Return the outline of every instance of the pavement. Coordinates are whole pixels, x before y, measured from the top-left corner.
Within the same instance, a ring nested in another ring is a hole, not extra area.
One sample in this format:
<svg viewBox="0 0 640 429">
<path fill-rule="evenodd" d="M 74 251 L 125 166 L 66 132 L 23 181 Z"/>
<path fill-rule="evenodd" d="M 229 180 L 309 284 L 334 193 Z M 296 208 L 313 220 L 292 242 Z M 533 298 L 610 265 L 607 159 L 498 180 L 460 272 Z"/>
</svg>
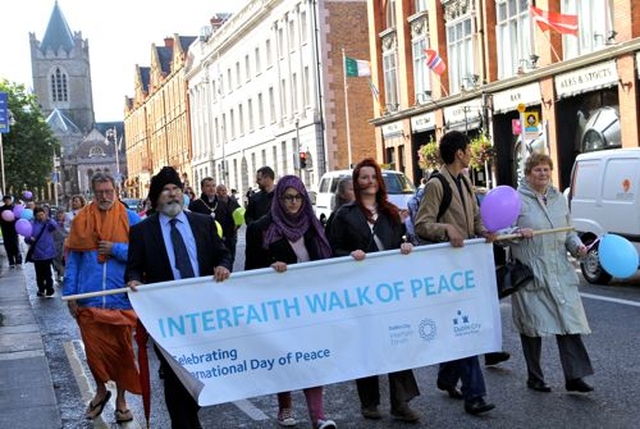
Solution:
<svg viewBox="0 0 640 429">
<path fill-rule="evenodd" d="M 0 246 L 0 424 L 0 428 L 25 429 L 53 429 L 63 427 L 42 338 L 29 298 L 23 268 L 9 269 L 3 247 Z"/>
</svg>

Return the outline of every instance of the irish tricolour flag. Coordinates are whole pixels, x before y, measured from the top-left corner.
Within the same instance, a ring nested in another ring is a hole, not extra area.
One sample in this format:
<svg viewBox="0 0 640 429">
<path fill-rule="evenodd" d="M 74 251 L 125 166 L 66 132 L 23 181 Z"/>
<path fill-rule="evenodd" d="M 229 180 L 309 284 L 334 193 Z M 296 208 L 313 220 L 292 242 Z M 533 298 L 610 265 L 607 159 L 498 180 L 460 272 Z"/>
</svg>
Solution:
<svg viewBox="0 0 640 429">
<path fill-rule="evenodd" d="M 371 72 L 370 63 L 364 60 L 359 60 L 348 57 L 345 56 L 345 72 L 347 77 L 364 77 L 371 76 Z"/>
</svg>

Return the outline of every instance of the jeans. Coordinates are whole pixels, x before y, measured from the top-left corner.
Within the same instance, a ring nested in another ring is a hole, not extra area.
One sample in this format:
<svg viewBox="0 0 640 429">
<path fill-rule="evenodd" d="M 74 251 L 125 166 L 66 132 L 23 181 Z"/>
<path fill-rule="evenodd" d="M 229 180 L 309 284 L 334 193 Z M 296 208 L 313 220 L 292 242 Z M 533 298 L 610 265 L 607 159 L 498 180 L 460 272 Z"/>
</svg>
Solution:
<svg viewBox="0 0 640 429">
<path fill-rule="evenodd" d="M 483 375 L 479 361 L 478 356 L 473 356 L 453 361 L 445 362 L 440 364 L 438 375 L 438 382 L 447 386 L 456 386 L 459 379 L 462 381 L 461 389 L 465 402 L 469 402 L 479 397 L 484 397 L 486 394 L 486 388 Z"/>
</svg>

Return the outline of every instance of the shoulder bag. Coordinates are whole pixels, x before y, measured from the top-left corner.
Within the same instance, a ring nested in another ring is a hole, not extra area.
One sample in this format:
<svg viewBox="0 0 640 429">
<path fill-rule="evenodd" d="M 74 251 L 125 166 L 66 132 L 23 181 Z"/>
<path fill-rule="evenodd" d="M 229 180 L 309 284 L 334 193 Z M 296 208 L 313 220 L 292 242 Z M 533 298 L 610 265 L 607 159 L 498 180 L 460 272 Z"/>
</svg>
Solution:
<svg viewBox="0 0 640 429">
<path fill-rule="evenodd" d="M 534 277 L 532 269 L 517 259 L 507 261 L 507 263 L 496 267 L 496 280 L 498 292 L 498 297 L 501 299 L 506 297 L 516 292 L 528 283 L 533 280 Z"/>
<path fill-rule="evenodd" d="M 34 242 L 29 245 L 29 248 L 25 257 L 25 261 L 28 262 L 34 262 L 33 258 L 33 254 L 35 249 L 35 246 L 38 241 L 41 237 L 47 225 L 45 224 L 39 233 Z"/>
</svg>

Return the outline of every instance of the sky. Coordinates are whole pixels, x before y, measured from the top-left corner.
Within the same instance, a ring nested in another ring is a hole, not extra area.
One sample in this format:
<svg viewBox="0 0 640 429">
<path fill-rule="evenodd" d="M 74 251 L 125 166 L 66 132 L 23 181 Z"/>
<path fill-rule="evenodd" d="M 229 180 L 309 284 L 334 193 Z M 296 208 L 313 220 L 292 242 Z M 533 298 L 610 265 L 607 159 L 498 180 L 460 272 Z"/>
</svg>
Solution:
<svg viewBox="0 0 640 429">
<path fill-rule="evenodd" d="M 235 12 L 249 0 L 177 0 L 57 0 L 72 32 L 82 31 L 82 39 L 88 39 L 91 67 L 94 108 L 97 122 L 124 121 L 124 96 L 133 96 L 135 65 L 150 66 L 151 44 L 164 45 L 164 38 L 177 33 L 182 36 L 198 36 L 202 27 L 208 24 L 213 13 Z M 6 79 L 12 82 L 23 83 L 28 88 L 32 87 L 29 35 L 32 31 L 41 42 L 56 0 L 4 0 L 2 5 L 0 29 L 0 80 Z"/>
</svg>

